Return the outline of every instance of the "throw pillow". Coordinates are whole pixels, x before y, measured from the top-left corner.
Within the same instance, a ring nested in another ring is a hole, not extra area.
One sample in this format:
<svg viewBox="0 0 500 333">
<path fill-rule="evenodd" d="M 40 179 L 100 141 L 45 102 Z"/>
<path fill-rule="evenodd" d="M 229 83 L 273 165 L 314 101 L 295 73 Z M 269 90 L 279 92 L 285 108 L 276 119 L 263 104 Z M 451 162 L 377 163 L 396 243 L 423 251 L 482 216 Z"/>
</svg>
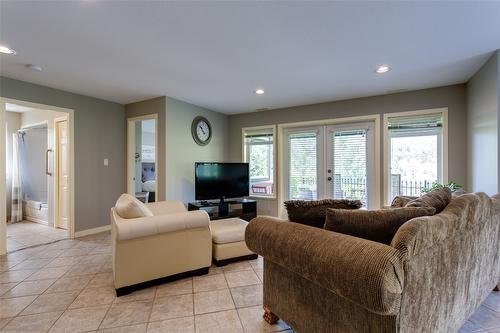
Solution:
<svg viewBox="0 0 500 333">
<path fill-rule="evenodd" d="M 391 208 L 398 208 L 403 207 L 409 202 L 417 198 L 418 197 L 412 196 L 395 196 L 391 204 Z"/>
<path fill-rule="evenodd" d="M 392 239 L 401 225 L 413 218 L 417 217 L 434 215 L 436 209 L 429 207 L 404 207 L 399 208 L 380 210 L 358 210 L 328 209 L 325 225 L 324 229 L 386 244 L 390 244 Z"/>
<path fill-rule="evenodd" d="M 451 190 L 446 187 L 439 189 L 433 190 L 407 203 L 404 207 L 432 207 L 436 209 L 436 214 L 441 212 L 450 202 L 452 198 Z"/>
<path fill-rule="evenodd" d="M 347 200 L 325 199 L 323 200 L 308 201 L 304 200 L 293 200 L 284 202 L 288 214 L 288 218 L 290 221 L 320 228 L 323 228 L 325 223 L 326 211 L 328 208 L 349 209 L 359 209 L 363 204 L 358 200 Z"/>
<path fill-rule="evenodd" d="M 133 196 L 129 194 L 122 194 L 118 199 L 115 205 L 115 209 L 118 215 L 123 218 L 129 219 L 133 218 L 146 217 L 153 216 L 153 214 L 146 205 Z"/>
</svg>

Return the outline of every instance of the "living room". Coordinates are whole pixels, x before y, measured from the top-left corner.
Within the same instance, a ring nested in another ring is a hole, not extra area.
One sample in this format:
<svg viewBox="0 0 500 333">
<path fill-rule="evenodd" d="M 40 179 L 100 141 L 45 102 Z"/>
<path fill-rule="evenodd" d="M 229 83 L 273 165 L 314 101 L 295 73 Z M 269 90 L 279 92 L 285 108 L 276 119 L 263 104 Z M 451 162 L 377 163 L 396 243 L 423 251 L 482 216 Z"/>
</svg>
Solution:
<svg viewBox="0 0 500 333">
<path fill-rule="evenodd" d="M 11 331 L 264 332 L 498 332 L 500 328 L 500 294 L 493 290 L 500 280 L 499 201 L 500 48 L 500 2 L 310 2 L 2 1 L 0 5 L 0 123 L 0 169 L 5 176 L 0 182 L 1 218 L 8 223 L 0 223 L 0 330 Z M 26 220 L 26 208 L 42 207 L 46 201 L 13 194 L 13 134 L 22 139 L 23 126 L 11 126 L 13 117 L 38 110 L 58 112 L 67 119 L 68 146 L 66 167 L 58 167 L 58 154 L 50 136 L 39 162 L 51 186 L 55 212 L 49 225 Z M 407 215 L 390 226 L 390 237 L 377 231 L 326 231 L 328 216 L 363 221 L 393 219 L 399 209 Z M 398 201 L 421 199 L 451 191 L 433 213 L 424 204 Z M 12 207 L 22 211 L 20 221 L 12 219 Z M 443 253 L 464 253 L 461 258 L 445 259 Z M 475 233 L 477 220 L 485 226 Z M 443 252 L 432 247 L 441 242 Z M 348 216 L 339 216 L 348 207 Z M 65 228 L 57 227 L 64 218 Z"/>
</svg>

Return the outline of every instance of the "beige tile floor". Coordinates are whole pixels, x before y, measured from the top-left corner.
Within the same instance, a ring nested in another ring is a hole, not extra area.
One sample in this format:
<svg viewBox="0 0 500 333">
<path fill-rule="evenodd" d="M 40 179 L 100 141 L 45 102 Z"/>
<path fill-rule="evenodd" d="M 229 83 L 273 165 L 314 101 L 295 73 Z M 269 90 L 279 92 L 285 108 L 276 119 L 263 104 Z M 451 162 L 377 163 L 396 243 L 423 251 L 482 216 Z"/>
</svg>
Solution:
<svg viewBox="0 0 500 333">
<path fill-rule="evenodd" d="M 262 320 L 262 259 L 236 263 L 220 268 L 212 267 L 208 275 L 185 279 L 142 290 L 119 298 L 115 297 L 111 269 L 111 249 L 109 232 L 73 240 L 63 240 L 50 244 L 21 250 L 0 257 L 0 331 L 5 332 L 177 332 L 227 333 L 234 332 L 292 332 L 286 324 L 281 321 L 272 327 Z M 500 333 L 500 293 L 492 293 L 477 312 L 469 320 L 459 333 L 480 332 Z"/>
<path fill-rule="evenodd" d="M 8 252 L 14 251 L 33 246 L 50 243 L 59 240 L 68 238 L 68 234 L 67 230 L 50 227 L 42 224 L 27 221 L 23 221 L 18 223 L 7 224 L 7 248 Z"/>
</svg>

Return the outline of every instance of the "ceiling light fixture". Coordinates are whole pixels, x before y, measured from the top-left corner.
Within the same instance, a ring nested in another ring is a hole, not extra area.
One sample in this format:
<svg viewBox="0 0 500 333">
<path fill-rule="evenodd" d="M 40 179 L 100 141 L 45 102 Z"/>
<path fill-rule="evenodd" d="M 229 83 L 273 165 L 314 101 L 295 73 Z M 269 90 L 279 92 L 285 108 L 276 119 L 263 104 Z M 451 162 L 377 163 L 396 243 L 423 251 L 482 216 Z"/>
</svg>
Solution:
<svg viewBox="0 0 500 333">
<path fill-rule="evenodd" d="M 0 45 L 0 53 L 11 55 L 17 54 L 16 53 L 16 51 L 6 46 Z"/>
<path fill-rule="evenodd" d="M 264 90 L 262 89 L 259 89 L 255 90 L 255 92 L 257 95 L 261 95 L 264 94 Z"/>
<path fill-rule="evenodd" d="M 383 74 L 389 72 L 391 69 L 392 68 L 387 65 L 381 65 L 376 68 L 375 72 L 379 74 Z"/>
<path fill-rule="evenodd" d="M 42 71 L 42 67 L 38 65 L 32 64 L 27 64 L 26 67 L 31 70 L 38 72 L 41 72 Z"/>
</svg>

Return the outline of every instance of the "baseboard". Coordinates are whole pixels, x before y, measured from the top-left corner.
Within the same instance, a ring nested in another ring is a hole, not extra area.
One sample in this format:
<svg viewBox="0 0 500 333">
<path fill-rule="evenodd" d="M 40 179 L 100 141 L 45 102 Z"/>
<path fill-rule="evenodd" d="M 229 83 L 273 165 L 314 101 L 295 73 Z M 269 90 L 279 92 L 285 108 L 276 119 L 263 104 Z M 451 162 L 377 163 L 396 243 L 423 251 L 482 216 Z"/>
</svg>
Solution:
<svg viewBox="0 0 500 333">
<path fill-rule="evenodd" d="M 111 228 L 110 224 L 105 226 L 99 227 L 75 232 L 74 235 L 75 238 L 77 238 L 85 236 L 99 233 L 107 231 L 109 231 Z"/>
<path fill-rule="evenodd" d="M 24 216 L 24 219 L 28 221 L 37 223 L 45 225 L 48 225 L 48 222 L 41 219 L 36 218 L 31 216 Z"/>
</svg>

